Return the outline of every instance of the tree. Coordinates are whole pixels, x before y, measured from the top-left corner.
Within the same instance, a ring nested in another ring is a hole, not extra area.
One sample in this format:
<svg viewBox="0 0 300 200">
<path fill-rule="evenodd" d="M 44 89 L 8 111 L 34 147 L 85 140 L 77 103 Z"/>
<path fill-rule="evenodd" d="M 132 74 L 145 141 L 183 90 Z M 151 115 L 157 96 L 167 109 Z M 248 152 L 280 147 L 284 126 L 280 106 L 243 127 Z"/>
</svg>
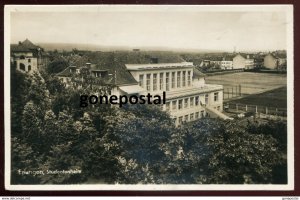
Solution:
<svg viewBox="0 0 300 200">
<path fill-rule="evenodd" d="M 51 62 L 50 62 L 46 68 L 46 71 L 50 74 L 54 74 L 58 73 L 62 71 L 68 67 L 68 62 L 61 58 L 56 58 Z"/>
<path fill-rule="evenodd" d="M 283 161 L 277 147 L 277 142 L 271 135 L 257 134 L 251 134 L 241 125 L 237 122 L 226 122 L 216 119 L 203 119 L 186 125 L 180 129 L 178 134 L 172 142 L 174 147 L 178 146 L 178 150 L 174 155 L 174 161 L 171 165 L 170 170 L 175 171 L 177 176 L 173 176 L 172 181 L 183 183 L 232 184 L 257 183 L 274 183 L 274 178 L 272 172 L 274 168 Z"/>
<path fill-rule="evenodd" d="M 121 183 L 163 183 L 165 178 L 161 175 L 165 172 L 165 167 L 168 162 L 166 154 L 167 146 L 174 125 L 169 120 L 160 120 L 165 117 L 165 113 L 161 111 L 153 112 L 154 107 L 134 107 L 132 108 L 128 108 L 124 111 L 123 109 L 119 109 L 115 116 L 111 116 L 107 118 L 105 134 L 103 138 L 108 149 L 114 152 L 115 155 L 119 160 L 122 166 L 120 174 L 117 181 Z M 137 108 L 141 109 L 140 115 L 136 117 Z"/>
<path fill-rule="evenodd" d="M 32 174 L 26 174 L 26 172 L 32 171 L 39 170 L 38 164 L 39 164 L 41 158 L 37 156 L 30 146 L 25 143 L 25 142 L 21 140 L 16 137 L 12 137 L 11 140 L 11 164 L 12 162 L 11 171 L 11 183 L 14 184 L 35 184 L 40 182 L 40 179 L 36 176 Z"/>
<path fill-rule="evenodd" d="M 21 135 L 22 133 L 22 116 L 24 107 L 28 101 L 28 94 L 30 89 L 31 81 L 27 74 L 26 74 L 19 72 L 14 68 L 12 68 L 11 71 L 11 122 L 12 120 L 11 129 L 12 137 Z"/>
</svg>

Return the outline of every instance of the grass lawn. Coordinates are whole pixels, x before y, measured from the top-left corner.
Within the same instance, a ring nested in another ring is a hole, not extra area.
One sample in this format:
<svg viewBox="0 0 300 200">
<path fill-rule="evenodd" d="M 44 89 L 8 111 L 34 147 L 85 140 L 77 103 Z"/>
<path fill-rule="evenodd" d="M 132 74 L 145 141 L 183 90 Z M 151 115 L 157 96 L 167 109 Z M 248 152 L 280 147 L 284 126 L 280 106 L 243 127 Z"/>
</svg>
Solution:
<svg viewBox="0 0 300 200">
<path fill-rule="evenodd" d="M 208 76 L 205 78 L 207 84 L 218 84 L 223 85 L 224 89 L 224 90 L 228 91 L 228 88 L 230 92 L 232 87 L 234 90 L 236 86 L 241 85 L 241 93 L 245 95 L 254 94 L 266 91 L 273 90 L 273 89 L 283 87 L 287 85 L 287 79 L 286 74 L 268 74 L 264 73 L 242 72 L 238 72 L 240 73 L 224 74 L 222 75 Z"/>
<path fill-rule="evenodd" d="M 250 105 L 255 105 L 279 108 L 287 108 L 287 87 L 282 87 L 276 89 L 265 92 L 258 94 L 253 94 L 240 99 L 229 101 L 231 103 L 238 103 Z"/>
</svg>

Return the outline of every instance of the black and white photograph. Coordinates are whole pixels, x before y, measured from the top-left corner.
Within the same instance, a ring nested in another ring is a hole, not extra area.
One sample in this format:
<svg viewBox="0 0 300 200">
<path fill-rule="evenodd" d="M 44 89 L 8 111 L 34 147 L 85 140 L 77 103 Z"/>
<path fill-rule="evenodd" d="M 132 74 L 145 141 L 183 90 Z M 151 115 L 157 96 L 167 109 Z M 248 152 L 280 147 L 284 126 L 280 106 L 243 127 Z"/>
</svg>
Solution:
<svg viewBox="0 0 300 200">
<path fill-rule="evenodd" d="M 293 55 L 293 5 L 287 5 L 192 5 L 59 5 L 10 5 L 5 7 L 4 23 L 5 49 L 4 83 L 5 123 L 5 188 L 11 190 L 294 190 L 294 95 L 293 82 L 294 76 Z"/>
</svg>

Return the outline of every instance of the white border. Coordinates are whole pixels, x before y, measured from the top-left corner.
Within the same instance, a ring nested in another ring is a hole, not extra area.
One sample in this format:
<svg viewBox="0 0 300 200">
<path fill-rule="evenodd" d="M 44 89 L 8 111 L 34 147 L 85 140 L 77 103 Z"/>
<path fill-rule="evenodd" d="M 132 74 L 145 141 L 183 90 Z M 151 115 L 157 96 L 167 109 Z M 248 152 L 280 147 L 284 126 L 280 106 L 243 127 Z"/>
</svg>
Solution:
<svg viewBox="0 0 300 200">
<path fill-rule="evenodd" d="M 5 65 L 4 70 L 4 86 L 5 136 L 5 188 L 8 190 L 60 190 L 58 191 L 67 190 L 134 190 L 138 191 L 145 190 L 197 190 L 201 191 L 206 190 L 220 190 L 224 191 L 231 190 L 254 190 L 258 191 L 269 190 L 294 190 L 294 87 L 294 78 L 293 25 L 293 5 L 213 5 L 203 5 L 199 6 L 191 5 L 186 6 L 176 5 L 127 5 L 65 5 L 61 6 L 55 5 L 48 5 L 44 6 L 38 5 L 31 6 L 27 5 L 6 5 L 4 11 L 4 37 L 5 41 L 4 56 Z M 10 156 L 11 145 L 10 140 L 10 121 L 11 117 L 10 112 L 10 29 L 10 13 L 15 12 L 53 12 L 55 8 L 55 12 L 100 12 L 122 11 L 139 12 L 151 11 L 180 12 L 196 11 L 215 12 L 221 11 L 228 12 L 239 12 L 243 11 L 254 12 L 260 11 L 264 12 L 269 11 L 285 11 L 287 22 L 287 64 L 288 68 L 287 75 L 288 84 L 287 82 L 288 128 L 288 148 L 287 152 L 288 166 L 288 184 L 284 185 L 255 184 L 251 185 L 220 184 L 200 185 L 126 185 L 93 184 L 77 185 L 11 185 L 10 182 L 11 167 Z"/>
</svg>

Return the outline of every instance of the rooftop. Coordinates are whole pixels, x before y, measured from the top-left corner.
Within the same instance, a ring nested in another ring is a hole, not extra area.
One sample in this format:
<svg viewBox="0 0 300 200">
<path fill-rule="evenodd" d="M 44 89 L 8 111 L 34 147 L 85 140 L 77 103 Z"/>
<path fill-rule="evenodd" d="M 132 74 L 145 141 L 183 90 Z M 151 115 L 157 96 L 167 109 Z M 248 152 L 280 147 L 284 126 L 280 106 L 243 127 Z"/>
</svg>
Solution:
<svg viewBox="0 0 300 200">
<path fill-rule="evenodd" d="M 160 63 L 142 64 L 125 64 L 125 65 L 128 70 L 145 70 L 158 69 L 162 69 L 179 68 L 187 68 L 194 67 L 192 62 L 181 62 L 179 63 Z"/>
<path fill-rule="evenodd" d="M 171 91 L 167 91 L 166 94 L 169 100 L 170 99 L 182 97 L 189 96 L 201 93 L 205 93 L 215 91 L 222 90 L 224 86 L 220 85 L 205 84 L 203 87 L 194 87 L 196 86 L 189 88 L 182 88 L 181 90 Z"/>
<path fill-rule="evenodd" d="M 14 52 L 32 52 L 30 51 L 40 49 L 40 47 L 32 43 L 30 40 L 27 39 L 22 42 L 19 42 L 19 44 L 11 44 L 11 51 Z"/>
</svg>

